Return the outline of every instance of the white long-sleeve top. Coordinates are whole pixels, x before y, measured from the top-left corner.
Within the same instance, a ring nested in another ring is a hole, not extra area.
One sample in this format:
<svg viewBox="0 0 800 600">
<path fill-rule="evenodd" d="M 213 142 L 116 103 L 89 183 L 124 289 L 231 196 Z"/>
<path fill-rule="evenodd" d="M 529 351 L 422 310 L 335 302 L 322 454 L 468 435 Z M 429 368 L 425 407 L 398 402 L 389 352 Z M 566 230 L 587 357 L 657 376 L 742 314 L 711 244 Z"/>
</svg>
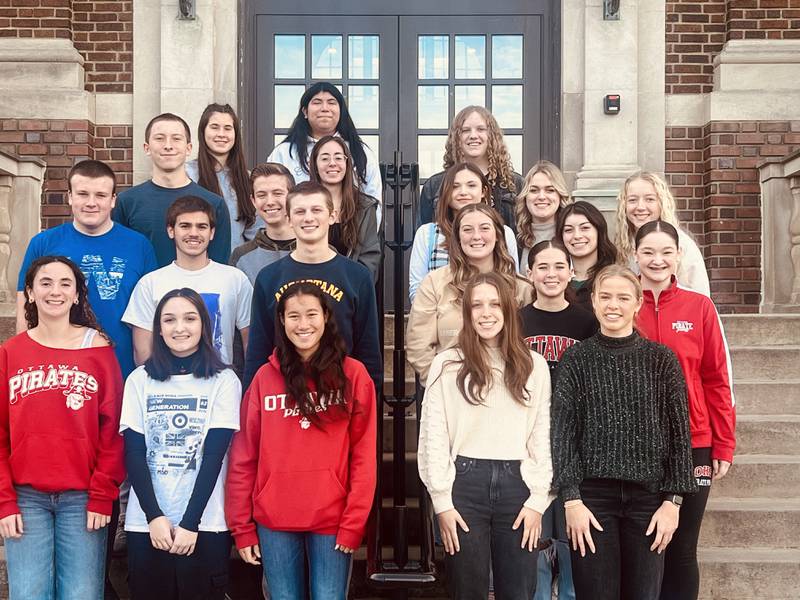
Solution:
<svg viewBox="0 0 800 600">
<path fill-rule="evenodd" d="M 531 494 L 523 505 L 543 514 L 554 497 L 550 492 L 553 475 L 550 444 L 550 407 L 551 385 L 548 364 L 542 356 L 532 351 L 533 369 L 526 386 L 530 398 L 524 406 L 512 398 L 502 380 L 505 360 L 497 349 L 489 349 L 495 378 L 482 405 L 471 405 L 459 392 L 456 381 L 461 359 L 460 348 L 450 348 L 438 354 L 431 365 L 423 401 L 418 453 L 418 467 L 420 476 L 431 496 L 436 515 L 453 508 L 452 489 L 456 474 L 455 459 L 458 455 L 475 459 L 520 460 L 520 473 Z"/>
</svg>

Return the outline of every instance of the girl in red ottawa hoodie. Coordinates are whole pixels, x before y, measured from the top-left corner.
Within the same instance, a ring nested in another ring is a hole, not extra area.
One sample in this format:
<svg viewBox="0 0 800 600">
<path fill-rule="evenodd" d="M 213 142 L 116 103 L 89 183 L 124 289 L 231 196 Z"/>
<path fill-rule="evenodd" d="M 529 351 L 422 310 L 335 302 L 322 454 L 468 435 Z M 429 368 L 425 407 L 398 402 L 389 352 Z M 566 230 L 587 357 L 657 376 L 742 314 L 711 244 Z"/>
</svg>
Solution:
<svg viewBox="0 0 800 600">
<path fill-rule="evenodd" d="M 678 232 L 671 224 L 658 220 L 643 225 L 635 235 L 636 258 L 640 268 L 644 299 L 636 324 L 642 336 L 667 346 L 677 355 L 686 381 L 691 434 L 694 472 L 699 491 L 684 498 L 680 511 L 679 527 L 666 551 L 661 600 L 696 600 L 699 589 L 699 572 L 696 553 L 700 528 L 712 481 L 725 477 L 732 462 L 735 445 L 735 411 L 729 355 L 721 323 L 713 302 L 703 294 L 678 286 L 675 275 L 680 256 Z"/>
<path fill-rule="evenodd" d="M 25 277 L 25 313 L 28 329 L 6 341 L 0 349 L 0 533 L 5 540 L 10 599 L 102 600 L 104 593 L 104 564 L 107 530 L 118 488 L 125 476 L 122 438 L 117 434 L 122 394 L 121 372 L 112 347 L 98 325 L 88 302 L 84 276 L 75 264 L 63 257 L 46 256 L 33 261 Z"/>
<path fill-rule="evenodd" d="M 331 309 L 319 287 L 309 283 L 297 283 L 284 292 L 277 303 L 277 346 L 267 363 L 259 369 L 243 400 L 240 431 L 235 435 L 230 452 L 225 497 L 226 517 L 242 559 L 251 564 L 263 562 L 264 582 L 272 600 L 292 600 L 305 597 L 346 600 L 353 553 L 360 544 L 373 501 L 376 482 L 376 399 L 374 385 L 363 364 L 345 355 L 345 347 Z M 309 565 L 308 579 L 305 572 L 306 560 Z"/>
</svg>

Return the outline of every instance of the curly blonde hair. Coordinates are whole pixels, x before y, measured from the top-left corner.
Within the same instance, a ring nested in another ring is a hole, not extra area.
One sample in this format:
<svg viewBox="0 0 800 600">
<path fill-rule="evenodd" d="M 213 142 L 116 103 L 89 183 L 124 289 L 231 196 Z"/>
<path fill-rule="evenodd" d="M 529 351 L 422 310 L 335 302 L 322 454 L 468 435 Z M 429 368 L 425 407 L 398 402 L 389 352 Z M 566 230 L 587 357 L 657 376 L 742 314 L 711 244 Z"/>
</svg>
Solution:
<svg viewBox="0 0 800 600">
<path fill-rule="evenodd" d="M 477 113 L 486 121 L 488 141 L 487 148 L 488 170 L 486 176 L 492 188 L 498 187 L 509 190 L 512 194 L 516 192 L 510 155 L 503 139 L 503 132 L 493 115 L 484 106 L 470 105 L 461 110 L 455 117 L 449 129 L 443 160 L 443 166 L 445 170 L 457 163 L 467 161 L 461 146 L 460 137 L 462 127 L 467 118 L 473 113 Z"/>
<path fill-rule="evenodd" d="M 673 225 L 677 229 L 681 228 L 676 213 L 676 203 L 665 180 L 655 172 L 645 171 L 638 171 L 627 178 L 623 184 L 617 197 L 616 228 L 614 243 L 624 260 L 630 260 L 634 254 L 634 239 L 636 231 L 632 223 L 628 220 L 626 211 L 628 188 L 631 183 L 637 180 L 643 180 L 653 185 L 659 202 L 661 212 L 660 219 Z"/>
<path fill-rule="evenodd" d="M 517 227 L 517 238 L 522 248 L 531 248 L 536 242 L 532 216 L 526 206 L 526 198 L 535 174 L 542 173 L 548 177 L 553 187 L 559 195 L 560 199 L 559 207 L 554 216 L 554 221 L 557 221 L 562 208 L 573 202 L 562 171 L 552 162 L 546 160 L 542 160 L 534 164 L 525 176 L 523 188 L 516 196 L 515 211 Z"/>
</svg>

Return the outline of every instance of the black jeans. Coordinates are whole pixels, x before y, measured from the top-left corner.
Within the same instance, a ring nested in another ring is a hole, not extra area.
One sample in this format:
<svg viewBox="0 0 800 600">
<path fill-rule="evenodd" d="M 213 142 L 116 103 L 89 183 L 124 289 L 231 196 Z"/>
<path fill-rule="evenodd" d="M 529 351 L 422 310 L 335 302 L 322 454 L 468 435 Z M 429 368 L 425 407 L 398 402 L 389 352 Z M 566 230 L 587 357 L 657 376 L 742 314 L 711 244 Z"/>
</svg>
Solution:
<svg viewBox="0 0 800 600">
<path fill-rule="evenodd" d="M 512 526 L 530 493 L 520 474 L 520 460 L 485 460 L 458 456 L 455 461 L 456 473 L 452 494 L 454 506 L 468 526 L 469 532 L 458 531 L 460 551 L 453 555 L 445 555 L 450 597 L 459 600 L 484 600 L 488 597 L 490 561 L 493 573 L 494 591 L 496 600 L 531 600 L 535 591 L 538 552 L 521 548 L 523 526 L 513 531 Z"/>
<path fill-rule="evenodd" d="M 693 448 L 694 476 L 699 487 L 699 492 L 685 496 L 680 512 L 679 526 L 665 552 L 665 562 L 664 575 L 660 598 L 662 600 L 696 600 L 699 594 L 700 578 L 697 557 L 697 547 L 702 520 L 710 491 L 713 473 L 711 455 L 711 448 Z"/>
<path fill-rule="evenodd" d="M 650 550 L 655 534 L 645 535 L 650 519 L 662 502 L 662 493 L 649 491 L 639 484 L 617 480 L 591 479 L 584 481 L 580 487 L 582 500 L 603 528 L 602 532 L 592 528 L 591 532 L 596 550 L 595 554 L 587 549 L 585 558 L 580 556 L 580 551 L 572 551 L 573 578 L 577 600 L 658 600 L 664 568 L 664 555 Z"/>
<path fill-rule="evenodd" d="M 149 534 L 143 533 L 127 532 L 127 537 L 130 593 L 133 600 L 222 600 L 225 596 L 225 591 L 228 581 L 228 563 L 231 541 L 230 533 L 199 532 L 194 552 L 189 556 L 179 556 L 157 549 L 152 546 Z"/>
</svg>

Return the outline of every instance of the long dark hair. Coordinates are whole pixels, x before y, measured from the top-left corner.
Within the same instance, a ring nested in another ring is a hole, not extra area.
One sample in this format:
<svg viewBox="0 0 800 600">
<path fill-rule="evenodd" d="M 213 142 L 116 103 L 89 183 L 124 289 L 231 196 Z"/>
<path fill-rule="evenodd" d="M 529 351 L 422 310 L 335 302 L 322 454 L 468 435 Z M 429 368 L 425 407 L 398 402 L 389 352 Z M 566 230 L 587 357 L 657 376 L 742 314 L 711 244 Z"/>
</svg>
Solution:
<svg viewBox="0 0 800 600">
<path fill-rule="evenodd" d="M 307 150 L 308 139 L 312 133 L 306 117 L 303 111 L 308 109 L 308 105 L 313 97 L 322 92 L 326 92 L 332 95 L 339 105 L 340 116 L 336 129 L 337 133 L 347 142 L 353 157 L 353 161 L 360 184 L 366 183 L 367 158 L 363 147 L 363 143 L 351 118 L 344 98 L 339 90 L 332 84 L 328 82 L 317 82 L 309 87 L 301 97 L 298 113 L 294 120 L 284 141 L 290 143 L 290 153 L 294 151 L 304 172 L 309 173 Z"/>
<path fill-rule="evenodd" d="M 205 140 L 205 130 L 213 113 L 229 114 L 232 118 L 235 139 L 228 156 L 227 165 L 237 200 L 237 214 L 236 221 L 243 222 L 245 230 L 255 223 L 255 209 L 250 199 L 251 187 L 243 151 L 243 145 L 240 122 L 233 108 L 228 104 L 223 104 L 212 103 L 207 106 L 200 118 L 198 128 L 198 163 L 199 185 L 208 190 L 221 196 L 222 194 L 217 177 L 216 170 L 218 162 L 209 149 Z"/>
<path fill-rule="evenodd" d="M 210 378 L 227 367 L 219 357 L 212 341 L 212 330 L 209 314 L 201 295 L 189 288 L 173 289 L 163 296 L 156 308 L 153 321 L 152 336 L 152 353 L 144 365 L 147 374 L 152 378 L 159 381 L 167 381 L 172 374 L 173 354 L 166 344 L 161 334 L 161 317 L 165 303 L 174 298 L 183 298 L 187 300 L 196 308 L 201 320 L 201 335 L 198 349 L 193 358 L 190 371 L 193 376 L 200 378 Z"/>
<path fill-rule="evenodd" d="M 302 415 L 319 426 L 321 419 L 320 407 L 327 407 L 326 413 L 329 417 L 344 416 L 348 414 L 346 387 L 348 383 L 344 373 L 343 365 L 346 354 L 345 342 L 339 333 L 335 317 L 324 293 L 319 287 L 311 283 L 301 282 L 290 286 L 280 297 L 276 310 L 276 354 L 286 387 L 288 405 L 293 408 L 297 408 Z M 307 362 L 303 360 L 286 334 L 284 323 L 287 300 L 302 295 L 316 297 L 322 308 L 325 325 L 318 349 Z M 314 394 L 310 393 L 309 380 L 313 385 Z"/>
<path fill-rule="evenodd" d="M 84 275 L 78 266 L 67 257 L 58 255 L 50 255 L 37 258 L 30 264 L 24 279 L 24 287 L 25 297 L 24 314 L 28 329 L 36 327 L 39 321 L 37 305 L 31 301 L 30 292 L 33 288 L 34 281 L 37 273 L 44 266 L 54 263 L 60 263 L 65 265 L 71 270 L 76 283 L 77 303 L 70 308 L 69 317 L 70 324 L 92 328 L 98 331 L 109 344 L 113 345 L 112 341 L 99 324 L 88 300 L 88 289 Z"/>
<path fill-rule="evenodd" d="M 634 241 L 634 248 L 638 250 L 640 243 L 644 237 L 651 233 L 658 232 L 662 232 L 668 235 L 675 243 L 676 248 L 680 248 L 679 235 L 677 230 L 673 225 L 668 222 L 659 219 L 657 220 L 648 222 L 640 227 L 635 236 Z"/>
</svg>

